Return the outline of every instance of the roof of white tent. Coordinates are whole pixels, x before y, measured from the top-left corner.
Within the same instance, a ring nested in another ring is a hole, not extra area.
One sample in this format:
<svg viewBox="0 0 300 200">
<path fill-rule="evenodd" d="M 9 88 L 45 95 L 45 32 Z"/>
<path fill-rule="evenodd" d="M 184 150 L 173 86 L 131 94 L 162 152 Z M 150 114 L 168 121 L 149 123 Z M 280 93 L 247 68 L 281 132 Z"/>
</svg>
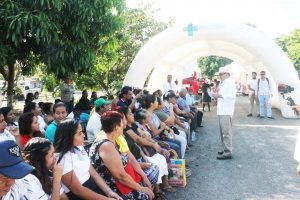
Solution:
<svg viewBox="0 0 300 200">
<path fill-rule="evenodd" d="M 207 41 L 203 40 L 203 41 L 192 42 L 187 44 L 184 44 L 175 48 L 163 57 L 160 62 L 172 63 L 175 65 L 182 64 L 194 59 L 211 55 L 216 55 L 225 57 L 229 58 L 233 60 L 241 65 L 248 65 L 258 61 L 252 54 L 243 48 L 232 43 L 222 41 L 214 40 Z"/>
<path fill-rule="evenodd" d="M 183 32 L 183 27 L 177 26 L 168 29 L 154 36 L 138 53 L 129 70 L 135 70 L 135 73 L 142 75 L 137 79 L 129 81 L 126 76 L 125 81 L 140 86 L 139 79 L 146 79 L 147 76 L 153 67 L 157 65 L 172 66 L 182 65 L 199 57 L 214 55 L 226 57 L 231 59 L 246 68 L 256 66 L 254 67 L 260 68 L 263 66 L 273 65 L 271 58 L 266 59 L 267 53 L 271 48 L 273 57 L 276 53 L 282 60 L 282 50 L 269 38 L 254 28 L 245 25 L 223 24 L 207 24 L 203 25 L 199 25 L 199 30 L 193 33 L 191 37 L 187 36 L 187 32 Z M 281 74 L 274 71 L 272 75 L 279 78 Z M 286 56 L 284 65 L 290 62 Z M 155 52 L 148 51 L 153 49 Z M 264 55 L 264 59 L 260 58 Z"/>
<path fill-rule="evenodd" d="M 263 70 L 266 70 L 274 82 L 293 86 L 295 88 L 293 95 L 294 100 L 300 102 L 300 82 L 295 69 L 292 63 L 283 51 L 273 40 L 254 28 L 246 25 L 226 24 L 202 24 L 198 25 L 190 24 L 187 26 L 174 26 L 158 34 L 149 40 L 140 50 L 133 61 L 126 75 L 123 85 L 127 85 L 136 87 L 143 88 L 145 82 L 151 71 L 153 70 L 149 80 L 148 85 L 154 88 L 160 88 L 167 75 L 177 69 L 177 74 L 185 64 L 199 57 L 214 55 L 226 57 L 233 60 L 243 67 L 247 72 Z M 283 109 L 282 110 L 284 116 L 293 116 L 292 110 L 286 106 L 286 102 L 282 101 L 281 105 Z"/>
</svg>

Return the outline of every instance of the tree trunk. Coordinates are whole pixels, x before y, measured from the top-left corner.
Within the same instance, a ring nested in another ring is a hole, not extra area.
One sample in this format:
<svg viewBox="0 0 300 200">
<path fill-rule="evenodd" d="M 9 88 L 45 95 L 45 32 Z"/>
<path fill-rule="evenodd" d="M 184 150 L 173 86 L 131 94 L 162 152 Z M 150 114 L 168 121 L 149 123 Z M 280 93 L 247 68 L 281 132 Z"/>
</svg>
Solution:
<svg viewBox="0 0 300 200">
<path fill-rule="evenodd" d="M 13 105 L 13 96 L 14 80 L 15 70 L 15 66 L 14 64 L 16 63 L 9 63 L 8 66 L 8 76 L 7 83 L 8 81 L 7 90 L 7 106 L 8 106 L 12 107 Z"/>
</svg>

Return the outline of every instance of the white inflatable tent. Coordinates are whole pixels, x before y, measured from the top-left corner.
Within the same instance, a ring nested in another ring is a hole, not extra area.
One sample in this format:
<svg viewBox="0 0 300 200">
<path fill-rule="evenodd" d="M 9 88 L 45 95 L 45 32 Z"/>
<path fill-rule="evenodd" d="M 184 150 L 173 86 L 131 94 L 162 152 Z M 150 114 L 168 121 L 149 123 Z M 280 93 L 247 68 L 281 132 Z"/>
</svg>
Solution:
<svg viewBox="0 0 300 200">
<path fill-rule="evenodd" d="M 197 58 L 213 55 L 226 57 L 242 65 L 249 74 L 253 71 L 259 72 L 264 69 L 273 84 L 274 91 L 278 96 L 281 110 L 284 117 L 293 118 L 297 117 L 291 108 L 291 98 L 296 104 L 300 104 L 300 82 L 296 71 L 293 65 L 287 56 L 279 46 L 271 39 L 256 29 L 246 25 L 220 24 L 203 24 L 199 25 L 189 24 L 186 26 L 174 26 L 156 35 L 145 44 L 137 54 L 130 67 L 125 78 L 123 85 L 143 88 L 145 81 L 152 69 L 153 70 L 148 83 L 148 90 L 151 91 L 161 88 L 168 74 L 176 74 L 183 65 Z M 278 94 L 277 89 L 278 84 L 285 84 L 290 90 L 285 90 L 283 96 Z"/>
</svg>

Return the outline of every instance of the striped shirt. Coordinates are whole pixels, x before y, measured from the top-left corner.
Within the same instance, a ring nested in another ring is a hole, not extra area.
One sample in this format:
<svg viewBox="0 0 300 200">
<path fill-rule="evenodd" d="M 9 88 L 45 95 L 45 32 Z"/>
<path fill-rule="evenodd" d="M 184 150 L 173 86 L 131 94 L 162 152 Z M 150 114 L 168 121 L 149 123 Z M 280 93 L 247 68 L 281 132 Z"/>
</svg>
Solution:
<svg viewBox="0 0 300 200">
<path fill-rule="evenodd" d="M 21 179 L 17 180 L 16 180 L 14 185 L 12 185 L 9 191 L 6 195 L 2 197 L 2 200 L 25 200 L 30 199 L 30 197 L 26 191 L 26 190 L 23 185 L 23 180 Z"/>
</svg>

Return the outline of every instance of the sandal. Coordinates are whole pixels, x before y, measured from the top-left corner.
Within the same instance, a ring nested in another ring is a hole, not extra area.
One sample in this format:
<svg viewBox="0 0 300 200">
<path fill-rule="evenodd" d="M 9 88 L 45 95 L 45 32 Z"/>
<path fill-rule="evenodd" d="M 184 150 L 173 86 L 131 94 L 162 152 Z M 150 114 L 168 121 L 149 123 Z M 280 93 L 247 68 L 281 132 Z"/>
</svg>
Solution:
<svg viewBox="0 0 300 200">
<path fill-rule="evenodd" d="M 161 189 L 163 190 L 163 191 L 171 193 L 175 193 L 177 190 L 173 187 L 170 185 L 167 186 Z"/>
</svg>

